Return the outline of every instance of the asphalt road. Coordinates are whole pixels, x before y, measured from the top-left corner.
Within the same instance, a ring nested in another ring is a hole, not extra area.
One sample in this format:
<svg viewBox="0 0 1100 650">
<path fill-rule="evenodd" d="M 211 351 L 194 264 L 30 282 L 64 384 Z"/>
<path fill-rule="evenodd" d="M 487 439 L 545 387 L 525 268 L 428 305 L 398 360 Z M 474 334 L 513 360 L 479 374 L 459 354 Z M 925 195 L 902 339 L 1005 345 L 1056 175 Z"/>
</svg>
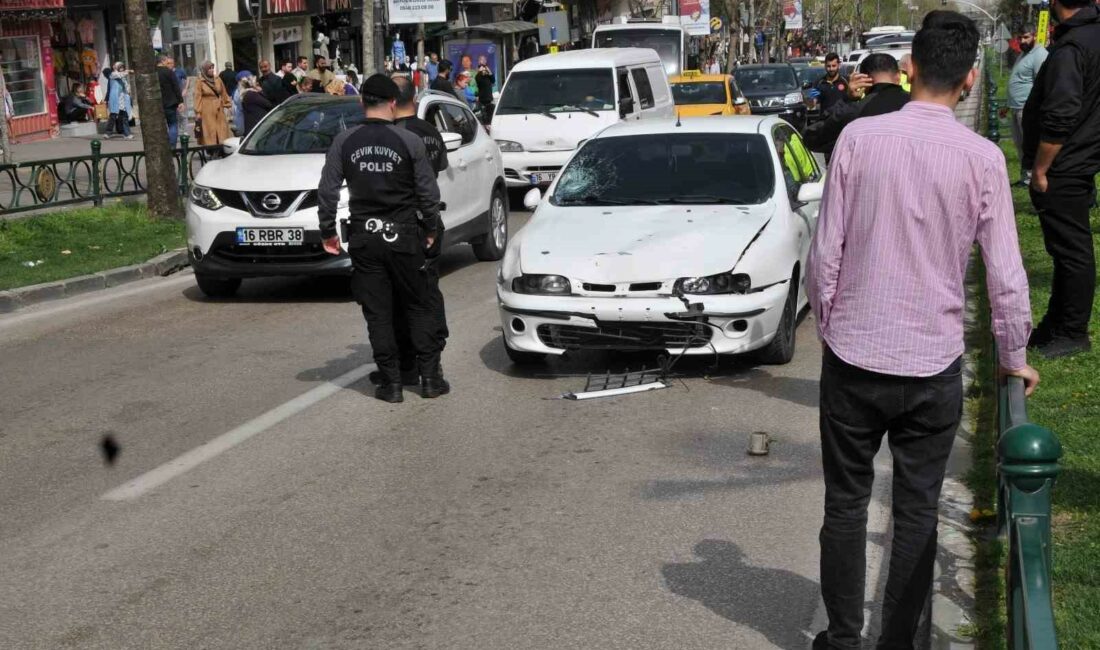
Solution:
<svg viewBox="0 0 1100 650">
<path fill-rule="evenodd" d="M 708 377 L 709 359 L 678 366 L 685 376 L 667 390 L 581 403 L 556 398 L 583 385 L 583 373 L 639 365 L 646 358 L 591 354 L 520 372 L 509 364 L 502 349 L 494 296 L 495 265 L 478 263 L 465 246 L 445 253 L 442 280 L 452 336 L 443 359 L 454 393 L 433 401 L 408 393 L 404 404 L 390 405 L 366 397 L 370 352 L 362 319 L 341 280 L 247 281 L 239 299 L 215 303 L 202 298 L 188 275 L 154 280 L 0 317 L 0 648 L 803 648 L 824 622 L 817 585 L 817 537 L 822 501 L 816 403 L 820 350 L 808 318 L 800 325 L 795 362 L 783 367 L 755 367 L 735 360 Z M 872 564 L 877 566 L 886 522 L 882 493 L 872 509 Z M 751 431 L 771 433 L 770 456 L 746 456 Z M 97 444 L 109 433 L 122 445 L 116 465 L 107 466 Z M 872 579 L 867 597 L 875 599 L 880 581 Z"/>
</svg>

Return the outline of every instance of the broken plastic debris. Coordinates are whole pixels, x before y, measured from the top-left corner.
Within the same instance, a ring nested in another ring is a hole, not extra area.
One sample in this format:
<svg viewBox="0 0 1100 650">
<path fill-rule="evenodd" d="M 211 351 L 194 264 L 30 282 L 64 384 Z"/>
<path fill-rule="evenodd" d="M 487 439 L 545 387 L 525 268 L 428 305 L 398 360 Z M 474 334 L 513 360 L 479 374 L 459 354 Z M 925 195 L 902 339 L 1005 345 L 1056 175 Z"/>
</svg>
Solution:
<svg viewBox="0 0 1100 650">
<path fill-rule="evenodd" d="M 45 262 L 44 260 L 40 260 L 32 261 L 29 260 L 22 262 L 22 266 L 29 268 L 32 268 L 44 264 Z"/>
<path fill-rule="evenodd" d="M 71 250 L 67 249 L 63 250 L 61 252 L 62 255 L 69 255 L 73 252 Z"/>
</svg>

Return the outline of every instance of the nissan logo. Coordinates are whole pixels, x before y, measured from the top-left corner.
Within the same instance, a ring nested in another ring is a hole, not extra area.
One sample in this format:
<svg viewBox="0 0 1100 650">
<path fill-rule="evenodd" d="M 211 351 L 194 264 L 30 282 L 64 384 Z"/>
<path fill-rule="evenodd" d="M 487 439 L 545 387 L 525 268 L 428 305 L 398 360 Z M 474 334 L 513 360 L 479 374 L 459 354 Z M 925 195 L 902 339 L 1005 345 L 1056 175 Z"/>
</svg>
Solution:
<svg viewBox="0 0 1100 650">
<path fill-rule="evenodd" d="M 281 205 L 281 198 L 276 193 L 268 193 L 261 198 L 261 207 L 268 212 L 273 212 L 279 209 Z"/>
</svg>

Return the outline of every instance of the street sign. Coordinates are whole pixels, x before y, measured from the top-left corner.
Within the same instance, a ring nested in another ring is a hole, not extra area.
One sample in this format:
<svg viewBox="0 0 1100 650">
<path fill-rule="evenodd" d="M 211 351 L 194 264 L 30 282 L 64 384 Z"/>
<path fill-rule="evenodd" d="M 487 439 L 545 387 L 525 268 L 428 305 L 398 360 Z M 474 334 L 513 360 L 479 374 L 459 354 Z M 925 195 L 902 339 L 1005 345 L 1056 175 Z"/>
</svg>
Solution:
<svg viewBox="0 0 1100 650">
<path fill-rule="evenodd" d="M 1049 28 L 1049 10 L 1043 10 L 1039 12 L 1037 27 L 1035 36 L 1037 44 L 1045 46 L 1047 44 Z"/>
<path fill-rule="evenodd" d="M 712 17 L 710 23 L 711 33 L 717 33 L 721 31 L 723 24 L 723 20 L 719 17 Z"/>
</svg>

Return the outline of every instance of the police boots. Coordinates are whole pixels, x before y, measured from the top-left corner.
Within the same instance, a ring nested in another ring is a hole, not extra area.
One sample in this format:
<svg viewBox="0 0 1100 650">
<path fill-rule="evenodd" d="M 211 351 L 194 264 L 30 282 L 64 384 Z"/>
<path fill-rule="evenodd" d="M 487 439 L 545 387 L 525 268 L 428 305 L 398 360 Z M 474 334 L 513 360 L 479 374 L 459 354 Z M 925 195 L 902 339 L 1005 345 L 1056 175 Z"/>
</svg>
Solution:
<svg viewBox="0 0 1100 650">
<path fill-rule="evenodd" d="M 384 383 L 376 387 L 375 393 L 375 397 L 380 400 L 391 403 L 398 403 L 403 402 L 403 388 L 401 383 Z"/>
<path fill-rule="evenodd" d="M 428 376 L 422 377 L 421 382 L 422 396 L 425 398 L 435 398 L 450 393 L 450 384 L 445 380 L 441 372 L 432 376 Z"/>
</svg>

